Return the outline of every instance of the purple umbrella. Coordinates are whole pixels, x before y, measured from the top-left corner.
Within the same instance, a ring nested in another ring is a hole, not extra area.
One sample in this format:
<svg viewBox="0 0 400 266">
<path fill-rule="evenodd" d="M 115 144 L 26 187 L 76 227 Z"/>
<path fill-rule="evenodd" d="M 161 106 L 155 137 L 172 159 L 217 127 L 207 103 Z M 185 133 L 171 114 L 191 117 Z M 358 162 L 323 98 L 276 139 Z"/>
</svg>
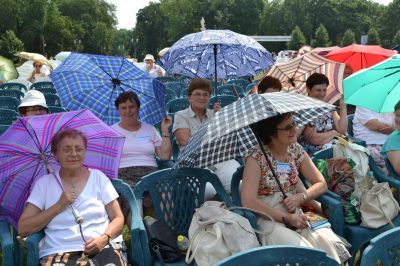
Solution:
<svg viewBox="0 0 400 266">
<path fill-rule="evenodd" d="M 63 129 L 68 128 L 76 129 L 84 133 L 88 140 L 87 149 L 84 165 L 89 168 L 93 168 L 98 169 L 105 173 L 109 178 L 117 178 L 117 176 L 121 153 L 124 142 L 124 137 L 115 131 L 103 122 L 88 110 L 80 110 L 63 113 L 59 113 L 48 115 L 24 117 L 20 118 L 3 133 L 0 137 L 0 219 L 4 219 L 16 226 L 32 187 L 38 178 L 54 170 L 59 170 L 59 165 L 51 152 L 51 141 L 54 134 Z"/>
</svg>

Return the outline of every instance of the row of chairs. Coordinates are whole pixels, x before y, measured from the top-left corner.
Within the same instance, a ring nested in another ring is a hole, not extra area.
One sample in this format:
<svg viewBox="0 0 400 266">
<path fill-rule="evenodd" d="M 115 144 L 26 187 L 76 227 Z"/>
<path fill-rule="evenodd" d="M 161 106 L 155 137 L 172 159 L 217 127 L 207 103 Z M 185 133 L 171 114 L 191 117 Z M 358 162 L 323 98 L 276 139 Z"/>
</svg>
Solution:
<svg viewBox="0 0 400 266">
<path fill-rule="evenodd" d="M 34 83 L 28 88 L 25 84 L 21 83 L 14 82 L 6 83 L 0 85 L 0 91 L 3 90 L 11 90 L 18 91 L 24 94 L 29 90 L 33 90 L 33 89 L 41 91 L 42 93 L 57 94 L 57 92 L 54 87 L 53 83 L 48 81 L 44 81 L 42 82 L 38 82 Z"/>
<path fill-rule="evenodd" d="M 150 254 L 149 243 L 141 217 L 139 206 L 141 206 L 141 200 L 145 192 L 149 193 L 154 206 L 157 219 L 164 221 L 168 226 L 178 234 L 186 235 L 195 209 L 201 206 L 204 201 L 205 184 L 210 183 L 217 192 L 217 199 L 226 203 L 228 207 L 235 205 L 241 205 L 240 198 L 239 185 L 243 172 L 243 167 L 237 170 L 232 179 L 231 188 L 231 197 L 227 194 L 218 178 L 208 170 L 187 168 L 173 170 L 169 169 L 161 170 L 146 176 L 138 183 L 133 195 L 129 187 L 125 188 L 129 201 L 132 211 L 131 237 L 135 241 L 131 247 L 132 257 L 138 265 L 153 265 L 154 261 Z M 358 226 L 350 226 L 358 229 L 357 239 L 348 239 L 353 246 L 352 253 L 359 248 L 358 242 L 370 240 L 371 246 L 366 249 L 364 253 L 369 259 L 362 259 L 362 266 L 375 264 L 367 264 L 368 261 L 376 261 L 377 255 L 383 262 L 394 258 L 388 257 L 388 252 L 380 242 L 382 238 L 392 237 L 397 240 L 396 248 L 400 248 L 400 233 L 398 228 L 394 231 L 387 231 L 388 228 L 369 229 Z M 349 225 L 344 224 L 342 207 L 340 201 L 327 193 L 318 199 L 322 204 L 324 208 L 328 210 L 329 218 L 333 230 L 340 236 L 349 237 Z M 303 256 L 292 256 L 297 253 L 288 252 L 291 249 L 302 254 L 308 254 L 308 251 L 293 247 L 284 247 L 287 252 L 290 256 L 274 256 L 273 250 L 279 250 L 280 246 L 271 246 L 248 251 L 233 256 L 222 261 L 217 265 L 242 265 L 240 264 L 229 264 L 243 262 L 244 256 L 257 254 L 262 250 L 277 263 L 289 262 L 293 259 L 298 259 Z M 37 265 L 38 259 L 38 243 L 43 234 L 32 234 L 25 243 L 28 248 L 28 265 Z M 312 255 L 308 264 L 303 261 L 304 265 L 320 265 L 315 263 L 327 255 L 322 254 L 318 257 L 316 252 L 315 259 Z M 253 265 L 270 265 L 268 264 L 257 264 L 258 259 L 247 257 L 247 262 Z M 247 215 L 254 225 L 254 216 Z M 172 265 L 185 265 L 182 259 L 180 262 Z M 114 187 L 117 181 L 126 187 L 121 181 L 113 180 Z M 8 243 L 13 243 L 13 239 L 9 239 Z M 378 248 L 379 252 L 373 251 Z M 338 265 L 336 264 L 324 264 L 328 265 Z M 389 246 L 390 241 L 386 241 Z M 122 190 L 117 188 L 118 192 Z M 383 265 L 392 265 L 384 263 Z"/>
</svg>

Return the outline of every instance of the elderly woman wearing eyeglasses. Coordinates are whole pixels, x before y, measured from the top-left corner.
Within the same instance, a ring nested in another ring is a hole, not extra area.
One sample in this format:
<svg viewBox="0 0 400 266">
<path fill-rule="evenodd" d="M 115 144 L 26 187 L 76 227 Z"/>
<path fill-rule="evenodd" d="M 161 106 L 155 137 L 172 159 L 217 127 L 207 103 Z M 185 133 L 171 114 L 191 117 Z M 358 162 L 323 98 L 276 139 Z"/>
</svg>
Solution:
<svg viewBox="0 0 400 266">
<path fill-rule="evenodd" d="M 51 143 L 51 151 L 61 167 L 56 173 L 46 175 L 38 179 L 34 185 L 18 224 L 18 232 L 23 237 L 31 233 L 44 230 L 44 237 L 38 252 L 42 265 L 86 265 L 124 265 L 122 254 L 124 247 L 121 234 L 124 222 L 123 216 L 117 200 L 118 195 L 107 176 L 99 170 L 86 168 L 83 164 L 87 148 L 87 139 L 81 132 L 74 129 L 64 129 L 53 136 Z"/>
<path fill-rule="evenodd" d="M 26 116 L 41 115 L 48 114 L 48 108 L 44 95 L 40 91 L 34 90 L 29 90 L 25 95 L 25 96 L 18 107 L 18 111 L 21 116 Z"/>
<path fill-rule="evenodd" d="M 308 205 L 327 190 L 327 185 L 322 175 L 302 147 L 297 143 L 296 126 L 292 113 L 287 113 L 269 118 L 252 125 L 252 129 L 255 134 L 262 142 L 265 154 L 259 146 L 246 158 L 241 191 L 241 199 L 244 207 L 258 210 L 268 214 L 274 218 L 275 222 L 262 218 L 258 218 L 257 222 L 260 229 L 268 231 L 272 230 L 271 234 L 261 236 L 262 245 L 272 245 L 281 244 L 320 248 L 339 262 L 342 262 L 336 250 L 338 248 L 346 254 L 342 260 L 347 260 L 350 256 L 343 244 L 330 228 L 310 229 L 307 218 L 300 210 L 302 205 Z M 306 190 L 303 186 L 299 177 L 301 173 L 311 185 Z M 276 174 L 275 178 L 271 167 Z M 283 197 L 283 191 L 287 197 Z"/>
<path fill-rule="evenodd" d="M 34 70 L 33 70 L 31 75 L 28 79 L 28 81 L 32 82 L 32 83 L 36 81 L 34 80 L 40 77 L 44 77 L 48 76 L 43 72 L 42 73 L 42 68 L 43 64 L 39 61 L 35 61 L 33 62 Z"/>
</svg>

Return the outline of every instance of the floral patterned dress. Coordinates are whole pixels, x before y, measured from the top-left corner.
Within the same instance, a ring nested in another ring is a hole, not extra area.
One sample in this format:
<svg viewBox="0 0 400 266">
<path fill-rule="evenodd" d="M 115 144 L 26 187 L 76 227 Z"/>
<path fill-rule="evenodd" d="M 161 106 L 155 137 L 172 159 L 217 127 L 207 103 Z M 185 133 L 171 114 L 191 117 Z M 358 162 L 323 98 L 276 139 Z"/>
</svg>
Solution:
<svg viewBox="0 0 400 266">
<path fill-rule="evenodd" d="M 334 129 L 334 125 L 333 112 L 329 112 L 321 116 L 312 123 L 309 124 L 309 126 L 314 127 L 317 133 L 320 133 L 329 131 Z M 315 152 L 320 150 L 324 148 L 325 145 L 315 145 L 309 142 L 305 139 L 303 135 L 301 137 L 300 135 L 298 142 L 311 157 Z"/>
</svg>

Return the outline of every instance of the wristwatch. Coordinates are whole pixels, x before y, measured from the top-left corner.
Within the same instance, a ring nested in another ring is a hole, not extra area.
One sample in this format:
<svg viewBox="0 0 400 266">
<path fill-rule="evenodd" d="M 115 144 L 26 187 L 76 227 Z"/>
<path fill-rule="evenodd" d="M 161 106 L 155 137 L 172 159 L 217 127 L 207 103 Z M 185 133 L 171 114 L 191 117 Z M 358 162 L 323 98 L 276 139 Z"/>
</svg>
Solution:
<svg viewBox="0 0 400 266">
<path fill-rule="evenodd" d="M 305 203 L 307 200 L 308 196 L 306 192 L 303 192 L 302 195 L 302 197 Z"/>
</svg>

